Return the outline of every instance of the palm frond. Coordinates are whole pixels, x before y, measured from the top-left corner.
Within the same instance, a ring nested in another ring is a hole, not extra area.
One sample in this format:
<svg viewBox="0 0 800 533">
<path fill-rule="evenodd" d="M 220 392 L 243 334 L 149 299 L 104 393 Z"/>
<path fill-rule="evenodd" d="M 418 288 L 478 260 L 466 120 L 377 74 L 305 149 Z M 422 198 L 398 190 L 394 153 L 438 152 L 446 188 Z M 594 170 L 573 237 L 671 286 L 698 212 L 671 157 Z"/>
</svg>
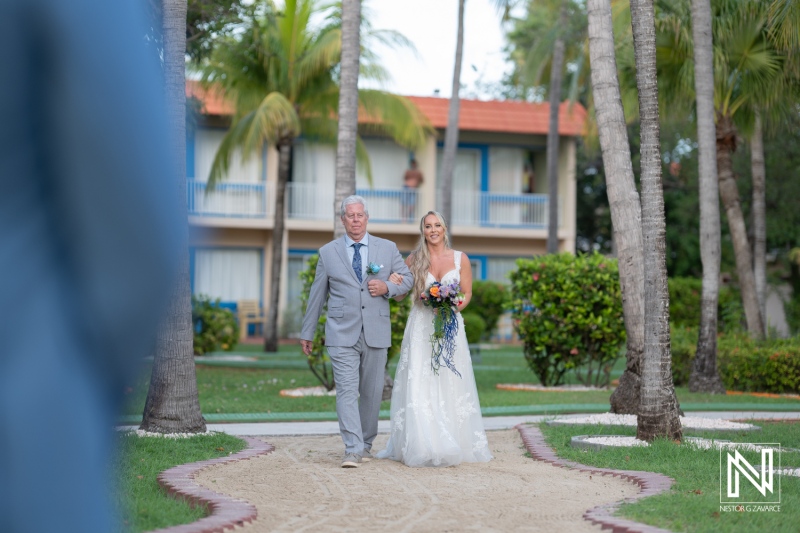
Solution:
<svg viewBox="0 0 800 533">
<path fill-rule="evenodd" d="M 401 96 L 377 90 L 359 90 L 359 104 L 364 113 L 366 119 L 364 127 L 389 135 L 399 144 L 410 149 L 416 149 L 424 145 L 428 136 L 433 133 L 433 129 L 428 120 L 410 100 Z"/>
</svg>

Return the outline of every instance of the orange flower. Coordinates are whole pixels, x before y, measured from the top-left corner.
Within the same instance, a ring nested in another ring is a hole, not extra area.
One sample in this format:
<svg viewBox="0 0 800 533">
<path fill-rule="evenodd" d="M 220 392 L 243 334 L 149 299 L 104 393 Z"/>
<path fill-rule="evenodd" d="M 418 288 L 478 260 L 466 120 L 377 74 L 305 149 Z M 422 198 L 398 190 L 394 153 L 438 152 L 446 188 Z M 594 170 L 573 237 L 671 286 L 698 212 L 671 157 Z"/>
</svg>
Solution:
<svg viewBox="0 0 800 533">
<path fill-rule="evenodd" d="M 437 286 L 433 286 L 430 288 L 430 292 L 431 296 L 435 297 L 439 297 L 439 287 Z"/>
</svg>

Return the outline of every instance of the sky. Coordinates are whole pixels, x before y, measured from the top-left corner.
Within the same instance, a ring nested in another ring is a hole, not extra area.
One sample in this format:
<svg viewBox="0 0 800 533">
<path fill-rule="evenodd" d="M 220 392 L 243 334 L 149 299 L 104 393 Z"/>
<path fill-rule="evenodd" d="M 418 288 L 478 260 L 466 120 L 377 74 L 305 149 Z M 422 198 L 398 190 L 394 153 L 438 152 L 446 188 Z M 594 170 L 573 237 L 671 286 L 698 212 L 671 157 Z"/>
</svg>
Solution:
<svg viewBox="0 0 800 533">
<path fill-rule="evenodd" d="M 405 95 L 433 96 L 435 90 L 439 89 L 439 96 L 449 97 L 451 93 L 455 54 L 458 8 L 458 0 L 365 0 L 362 8 L 369 17 L 374 29 L 390 29 L 398 31 L 412 41 L 418 53 L 407 50 L 393 50 L 378 46 L 373 47 L 392 76 L 391 82 L 381 85 L 382 89 Z M 464 47 L 461 75 L 462 97 L 467 93 L 474 92 L 475 82 L 480 79 L 483 83 L 499 81 L 510 67 L 505 61 L 503 51 L 504 42 L 500 15 L 490 0 L 467 0 L 465 4 Z M 365 87 L 375 87 L 375 83 L 359 83 Z"/>
</svg>

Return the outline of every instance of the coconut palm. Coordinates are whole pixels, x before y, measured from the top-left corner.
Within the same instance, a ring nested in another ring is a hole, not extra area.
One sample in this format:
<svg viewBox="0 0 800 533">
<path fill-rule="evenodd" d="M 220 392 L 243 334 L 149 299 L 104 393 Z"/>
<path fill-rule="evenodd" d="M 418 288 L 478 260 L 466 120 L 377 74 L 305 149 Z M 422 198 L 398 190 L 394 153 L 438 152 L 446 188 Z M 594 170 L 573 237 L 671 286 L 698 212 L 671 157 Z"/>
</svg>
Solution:
<svg viewBox="0 0 800 533">
<path fill-rule="evenodd" d="M 358 83 L 360 52 L 361 0 L 342 0 L 342 17 L 341 32 L 342 38 L 340 76 L 338 137 L 336 159 L 336 179 L 334 199 L 334 239 L 342 236 L 346 231 L 337 212 L 344 198 L 355 193 L 356 183 L 356 140 L 358 133 Z"/>
<path fill-rule="evenodd" d="M 289 177 L 291 150 L 296 138 L 301 135 L 318 142 L 335 142 L 337 135 L 337 113 L 339 94 L 336 76 L 340 62 L 342 41 L 341 20 L 334 6 L 324 7 L 316 0 L 288 0 L 280 12 L 271 1 L 265 1 L 263 14 L 243 23 L 241 32 L 224 38 L 218 43 L 202 73 L 203 83 L 216 87 L 235 108 L 230 128 L 223 139 L 214 160 L 209 178 L 210 188 L 227 174 L 233 152 L 239 148 L 244 159 L 258 152 L 268 143 L 276 146 L 279 155 L 278 176 L 275 194 L 275 220 L 272 236 L 271 290 L 265 332 L 265 350 L 277 352 L 277 329 L 280 280 L 285 222 L 285 190 Z M 428 132 L 427 121 L 408 99 L 377 90 L 359 90 L 358 103 L 362 111 L 372 118 L 368 127 L 370 133 L 388 135 L 401 145 L 412 149 L 424 143 Z M 379 64 L 368 62 L 372 56 L 362 51 L 361 75 L 367 77 L 386 76 Z M 355 139 L 357 158 L 368 165 L 367 153 L 359 137 Z M 310 20 L 313 14 L 319 14 L 324 25 L 315 29 Z"/>
<path fill-rule="evenodd" d="M 188 250 L 188 225 L 181 233 L 179 276 L 172 290 L 166 318 L 159 329 L 154 354 L 152 373 L 140 428 L 147 431 L 165 433 L 181 433 L 204 432 L 206 428 L 199 404 L 194 361 Z M 183 0 L 163 0 L 161 7 L 164 76 L 170 116 L 172 150 L 179 195 L 175 202 L 176 208 L 182 211 L 181 220 L 187 220 L 185 165 L 185 66 L 187 1 Z"/>
<path fill-rule="evenodd" d="M 586 21 L 583 4 L 572 0 L 533 0 L 528 2 L 526 17 L 515 21 L 515 28 L 508 34 L 512 45 L 511 58 L 515 65 L 514 82 L 520 86 L 523 94 L 528 94 L 530 88 L 539 88 L 545 83 L 549 104 L 549 115 L 546 160 L 549 206 L 547 252 L 555 254 L 558 250 L 558 192 L 559 112 L 565 67 L 569 63 L 572 68 L 572 83 L 569 91 L 571 100 L 575 99 L 580 86 L 585 85 L 584 72 Z M 508 15 L 513 0 L 496 0 L 494 4 Z"/>
<path fill-rule="evenodd" d="M 641 124 L 641 181 L 642 227 L 644 270 L 644 335 L 645 341 L 642 365 L 641 401 L 637 419 L 637 438 L 651 442 L 655 437 L 664 437 L 674 440 L 682 437 L 678 407 L 675 399 L 671 368 L 669 313 L 669 297 L 667 285 L 664 202 L 661 175 L 661 166 L 658 84 L 656 64 L 656 41 L 654 5 L 652 0 L 631 0 L 630 4 Z"/>
<path fill-rule="evenodd" d="M 710 0 L 692 0 L 691 14 L 694 61 L 699 67 L 694 78 L 696 98 L 697 134 L 698 141 L 700 224 L 700 251 L 703 268 L 700 320 L 698 342 L 689 385 L 690 391 L 725 394 L 725 390 L 717 367 L 716 360 L 720 261 L 721 245 L 719 202 L 719 189 L 717 179 L 716 154 L 716 133 L 714 121 L 714 79 L 713 64 L 712 19 Z"/>
<path fill-rule="evenodd" d="M 618 259 L 627 339 L 626 369 L 620 379 L 619 385 L 611 397 L 611 412 L 633 414 L 638 412 L 640 397 L 641 356 L 644 350 L 644 274 L 640 200 L 635 182 L 630 153 L 630 149 L 618 78 L 611 6 L 607 0 L 588 0 L 587 4 L 589 48 L 593 97 L 597 126 L 607 181 L 607 189 Z"/>
<path fill-rule="evenodd" d="M 735 254 L 737 273 L 742 295 L 748 331 L 757 338 L 764 336 L 764 327 L 756 290 L 752 256 L 740 203 L 739 194 L 732 166 L 732 155 L 736 147 L 736 140 L 741 131 L 750 132 L 752 128 L 756 109 L 767 99 L 773 98 L 777 88 L 781 87 L 786 55 L 777 48 L 771 38 L 768 23 L 768 4 L 751 0 L 714 0 L 711 5 L 714 13 L 713 26 L 717 168 L 720 194 L 727 217 Z M 666 104 L 676 108 L 694 97 L 693 77 L 694 73 L 692 45 L 688 28 L 690 19 L 688 0 L 665 1 L 659 1 L 659 15 L 657 22 L 659 37 L 659 79 L 662 84 Z"/>
<path fill-rule="evenodd" d="M 448 119 L 446 128 L 441 170 L 438 182 L 437 194 L 439 210 L 446 220 L 451 224 L 452 202 L 452 187 L 459 133 L 458 127 L 460 103 L 460 79 L 463 51 L 463 31 L 465 0 L 459 0 L 458 8 L 457 36 L 452 88 L 449 102 Z"/>
</svg>

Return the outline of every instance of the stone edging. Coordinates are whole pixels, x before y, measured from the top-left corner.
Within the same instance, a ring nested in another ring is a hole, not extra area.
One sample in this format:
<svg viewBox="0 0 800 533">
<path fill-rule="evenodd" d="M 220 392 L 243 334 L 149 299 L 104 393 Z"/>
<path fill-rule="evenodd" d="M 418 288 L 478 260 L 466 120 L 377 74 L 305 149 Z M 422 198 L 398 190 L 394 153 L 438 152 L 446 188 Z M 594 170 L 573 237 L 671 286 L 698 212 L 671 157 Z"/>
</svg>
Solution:
<svg viewBox="0 0 800 533">
<path fill-rule="evenodd" d="M 602 529 L 610 529 L 615 533 L 669 533 L 667 530 L 621 518 L 612 516 L 621 503 L 628 503 L 667 491 L 671 486 L 674 480 L 662 474 L 641 471 L 619 470 L 591 467 L 559 458 L 551 448 L 547 445 L 539 428 L 521 424 L 515 427 L 519 431 L 526 448 L 534 459 L 550 463 L 554 466 L 565 468 L 572 468 L 592 474 L 609 475 L 627 480 L 638 485 L 642 490 L 635 496 L 607 504 L 600 505 L 588 510 L 583 514 L 584 518 L 592 523 L 601 525 Z"/>
<path fill-rule="evenodd" d="M 248 443 L 247 449 L 227 457 L 223 457 L 176 466 L 161 473 L 157 478 L 159 483 L 172 497 L 183 500 L 194 506 L 203 505 L 209 509 L 210 515 L 190 524 L 179 525 L 157 530 L 160 533 L 218 533 L 250 522 L 257 517 L 257 509 L 250 503 L 217 493 L 196 483 L 195 478 L 200 471 L 210 466 L 248 459 L 274 451 L 274 446 L 261 440 L 250 437 L 240 437 Z"/>
</svg>

